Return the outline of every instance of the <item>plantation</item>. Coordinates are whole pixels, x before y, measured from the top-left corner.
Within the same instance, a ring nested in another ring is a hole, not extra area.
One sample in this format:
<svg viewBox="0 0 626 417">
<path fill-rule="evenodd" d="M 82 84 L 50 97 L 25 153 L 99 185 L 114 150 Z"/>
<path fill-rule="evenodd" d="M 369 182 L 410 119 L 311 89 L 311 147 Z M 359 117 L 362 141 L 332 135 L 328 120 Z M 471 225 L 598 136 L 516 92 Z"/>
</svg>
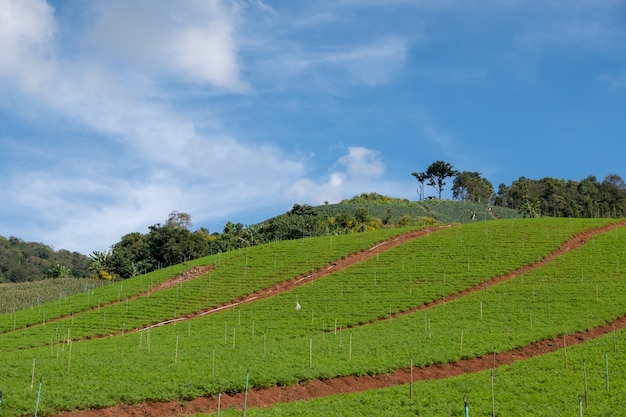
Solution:
<svg viewBox="0 0 626 417">
<path fill-rule="evenodd" d="M 51 414 L 63 410 L 109 406 L 123 402 L 186 400 L 201 396 L 244 391 L 247 371 L 251 388 L 284 386 L 314 379 L 328 379 L 346 375 L 375 375 L 414 365 L 421 367 L 506 351 L 544 339 L 566 335 L 606 323 L 626 314 L 624 271 L 625 232 L 622 227 L 593 235 L 585 242 L 571 238 L 584 231 L 614 224 L 614 219 L 513 219 L 490 222 L 477 222 L 430 231 L 420 238 L 404 241 L 400 235 L 393 250 L 376 243 L 407 230 L 388 229 L 356 235 L 311 238 L 267 244 L 208 257 L 39 306 L 1 315 L 0 389 L 6 393 L 0 411 L 9 415 L 31 415 L 37 394 L 36 381 L 43 379 L 40 413 Z M 491 406 L 489 374 L 479 373 L 454 379 L 416 384 L 417 397 L 409 402 L 406 387 L 355 395 L 344 401 L 360 401 L 365 406 L 379 400 L 386 407 L 399 406 L 397 414 L 419 411 L 425 415 L 462 415 L 462 404 L 449 401 L 459 393 L 469 395 L 476 410 Z M 497 377 L 501 404 L 520 384 L 515 378 L 532 377 L 548 382 L 542 361 L 559 353 L 504 368 L 509 379 Z M 328 414 L 315 409 L 343 399 L 327 399 L 275 408 L 276 415 Z M 334 268 L 333 262 L 366 248 L 370 258 L 316 279 L 314 270 Z M 214 270 L 158 291 L 150 291 L 182 271 L 212 263 Z M 578 375 L 576 350 L 591 347 L 592 343 L 566 350 L 571 365 L 566 371 Z M 545 260 L 569 239 L 583 247 Z M 298 284 L 288 291 L 280 291 L 278 284 L 288 280 Z M 192 317 L 153 328 L 149 325 L 186 316 Z M 555 388 L 553 396 L 569 395 L 566 387 Z M 624 383 L 616 370 L 614 393 Z M 528 402 L 532 393 L 516 392 Z M 519 410 L 517 402 L 502 410 Z M 611 357 L 619 367 L 618 349 Z M 338 414 L 347 415 L 348 402 Z M 538 267 L 525 270 L 532 263 Z"/>
</svg>

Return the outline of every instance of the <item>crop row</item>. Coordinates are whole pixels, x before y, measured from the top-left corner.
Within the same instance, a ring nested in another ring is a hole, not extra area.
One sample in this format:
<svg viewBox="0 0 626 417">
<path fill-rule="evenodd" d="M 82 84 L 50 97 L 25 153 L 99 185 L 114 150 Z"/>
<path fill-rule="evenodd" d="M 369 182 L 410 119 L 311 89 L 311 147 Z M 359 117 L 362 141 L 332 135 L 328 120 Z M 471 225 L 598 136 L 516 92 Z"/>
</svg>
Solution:
<svg viewBox="0 0 626 417">
<path fill-rule="evenodd" d="M 310 400 L 279 404 L 268 408 L 247 408 L 246 416 L 271 416 L 278 417 L 312 415 L 342 416 L 383 415 L 458 416 L 465 415 L 465 398 L 467 402 L 469 415 L 485 416 L 493 414 L 509 416 L 524 415 L 547 417 L 566 415 L 576 416 L 581 414 L 590 417 L 620 416 L 625 407 L 626 379 L 626 330 L 622 330 L 580 345 L 572 346 L 547 354 L 493 369 L 439 380 L 415 381 L 414 383 L 350 394 L 334 395 Z M 241 410 L 222 408 L 220 415 L 224 417 L 241 415 Z"/>
<path fill-rule="evenodd" d="M 140 328 L 153 323 L 172 319 L 233 301 L 254 291 L 311 271 L 338 259 L 371 246 L 375 243 L 411 229 L 388 229 L 351 236 L 346 235 L 309 238 L 296 241 L 282 241 L 200 259 L 127 280 L 104 288 L 11 314 L 0 316 L 0 326 L 6 332 L 0 336 L 3 349 L 33 347 L 66 337 L 77 338 L 88 338 Z M 198 278 L 184 282 L 146 296 L 134 297 L 139 293 L 148 291 L 172 276 L 191 267 L 210 263 L 215 264 L 215 270 Z M 69 316 L 60 320 L 52 320 L 64 314 Z"/>
<path fill-rule="evenodd" d="M 108 282 L 100 279 L 69 278 L 55 278 L 29 282 L 5 284 L 0 284 L 0 312 L 7 314 L 24 309 L 50 302 L 59 302 L 69 296 L 93 290 L 108 285 Z"/>
<path fill-rule="evenodd" d="M 334 301 L 325 307 L 336 310 L 334 315 L 309 306 L 308 298 L 319 292 L 322 297 L 337 293 L 324 285 L 336 285 L 337 276 L 330 276 L 272 299 L 263 300 L 218 314 L 155 329 L 85 342 L 69 344 L 61 337 L 56 344 L 23 352 L 7 352 L 0 362 L 6 373 L 0 383 L 23 388 L 16 401 L 17 410 L 28 406 L 31 358 L 37 356 L 37 375 L 44 374 L 52 391 L 43 404 L 48 410 L 110 405 L 120 401 L 133 402 L 148 399 L 188 398 L 224 391 L 243 390 L 242 372 L 250 368 L 252 386 L 267 386 L 342 375 L 385 372 L 406 365 L 407 358 L 413 357 L 416 365 L 441 363 L 522 345 L 556 334 L 595 325 L 626 312 L 626 304 L 616 295 L 624 290 L 617 253 L 623 253 L 625 243 L 623 229 L 593 237 L 582 250 L 562 256 L 560 268 L 548 269 L 551 265 L 486 290 L 418 313 L 360 327 L 347 328 L 341 323 L 356 324 L 353 318 L 343 318 L 342 301 Z M 472 243 L 479 234 L 498 241 L 499 256 L 515 254 L 512 264 L 523 262 L 516 247 L 530 250 L 521 252 L 526 259 L 535 260 L 543 255 L 536 245 L 557 246 L 558 240 L 599 222 L 542 220 L 537 222 L 491 223 L 489 230 L 470 224 L 447 234 L 437 233 L 421 240 L 434 242 L 451 257 L 452 246 L 465 257 L 464 247 L 482 247 L 484 243 Z M 442 260 L 433 256 L 437 251 L 423 250 L 424 270 L 441 266 Z M 406 257 L 408 243 L 367 262 L 382 262 L 385 256 Z M 468 271 L 466 263 L 448 261 L 448 269 Z M 366 278 L 354 276 L 352 281 L 367 281 L 373 286 L 371 268 Z M 294 309 L 296 299 L 303 302 L 301 312 Z M 380 316 L 376 311 L 363 316 L 368 319 Z M 579 264 L 584 265 L 582 279 L 578 272 Z M 352 301 L 361 294 L 353 294 L 347 301 Z M 611 307 L 597 309 L 601 303 Z M 53 340 L 54 332 L 44 337 Z M 572 296 L 578 304 L 572 308 Z M 498 232 L 509 228 L 510 233 Z M 417 285 L 413 294 L 419 294 Z"/>
</svg>

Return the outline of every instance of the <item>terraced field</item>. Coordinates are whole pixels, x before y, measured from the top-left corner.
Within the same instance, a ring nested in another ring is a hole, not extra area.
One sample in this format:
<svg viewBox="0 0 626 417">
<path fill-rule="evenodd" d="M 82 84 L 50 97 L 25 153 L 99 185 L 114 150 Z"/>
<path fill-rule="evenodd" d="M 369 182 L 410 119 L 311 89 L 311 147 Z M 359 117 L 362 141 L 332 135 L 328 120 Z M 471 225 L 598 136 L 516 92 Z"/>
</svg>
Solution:
<svg viewBox="0 0 626 417">
<path fill-rule="evenodd" d="M 191 415 L 198 411 L 241 414 L 227 407 L 246 407 L 249 415 L 352 415 L 372 414 L 353 402 L 398 415 L 463 415 L 463 395 L 467 395 L 476 414 L 487 415 L 493 406 L 489 371 L 375 391 L 259 409 L 253 407 L 330 392 L 340 392 L 341 384 L 357 389 L 409 383 L 410 376 L 446 375 L 448 369 L 490 369 L 495 361 L 498 415 L 520 415 L 520 402 L 536 401 L 537 393 L 520 390 L 523 379 L 539 393 L 544 380 L 552 400 L 530 415 L 554 415 L 555 397 L 570 408 L 572 383 L 561 384 L 544 371 L 543 358 L 558 357 L 564 374 L 580 374 L 579 352 L 589 352 L 589 381 L 607 353 L 592 347 L 611 345 L 612 399 L 620 395 L 621 339 L 619 317 L 626 315 L 624 268 L 624 223 L 600 219 L 511 219 L 413 231 L 399 229 L 348 236 L 338 236 L 279 242 L 207 258 L 23 311 L 0 316 L 0 387 L 4 392 L 0 413 L 31 415 L 36 405 L 40 415 L 52 415 L 65 410 L 90 409 L 81 415 Z M 545 357 L 512 363 L 503 359 L 544 339 L 561 349 Z M 572 335 L 610 323 L 610 334 L 575 348 Z M 600 415 L 609 408 L 598 400 L 587 404 L 586 415 Z M 487 368 L 468 365 L 477 358 L 491 359 Z M 214 265 L 194 275 L 190 268 Z M 186 279 L 171 279 L 187 269 Z M 522 400 L 507 400 L 513 391 Z M 119 407 L 119 403 L 140 405 Z"/>
</svg>

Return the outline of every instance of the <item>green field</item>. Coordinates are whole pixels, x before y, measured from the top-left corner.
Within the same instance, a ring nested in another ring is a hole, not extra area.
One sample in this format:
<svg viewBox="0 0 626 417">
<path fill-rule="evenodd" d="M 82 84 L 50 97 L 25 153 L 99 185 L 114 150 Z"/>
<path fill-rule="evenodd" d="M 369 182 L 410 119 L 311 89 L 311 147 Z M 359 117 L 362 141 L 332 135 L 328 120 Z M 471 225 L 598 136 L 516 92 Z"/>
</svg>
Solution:
<svg viewBox="0 0 626 417">
<path fill-rule="evenodd" d="M 39 415 L 51 415 L 57 411 L 110 406 L 120 403 L 183 400 L 225 392 L 241 392 L 245 387 L 245 374 L 249 370 L 251 388 L 294 384 L 313 379 L 326 379 L 344 375 L 375 375 L 406 367 L 411 359 L 416 366 L 441 364 L 524 346 L 536 341 L 591 328 L 626 314 L 624 269 L 626 238 L 623 227 L 594 236 L 579 249 L 563 254 L 550 263 L 492 286 L 487 285 L 493 278 L 543 259 L 580 232 L 616 222 L 608 219 L 549 219 L 545 218 L 475 222 L 443 229 L 403 243 L 390 251 L 377 250 L 372 258 L 319 279 L 309 279 L 293 290 L 200 317 L 196 313 L 242 299 L 257 290 L 315 270 L 406 230 L 396 229 L 341 236 L 308 238 L 268 244 L 205 258 L 70 297 L 0 316 L 0 388 L 4 393 L 0 415 L 32 415 L 40 379 L 42 386 Z M 468 393 L 477 412 L 491 407 L 489 374 L 481 373 L 448 380 L 418 383 L 420 393 L 433 392 L 433 397 L 422 393 L 409 403 L 405 387 L 279 406 L 260 412 L 281 415 L 325 414 L 314 407 L 332 407 L 336 415 L 348 415 L 351 401 L 397 405 L 399 411 L 389 414 L 462 415 L 462 395 Z M 506 399 L 508 394 L 520 396 L 519 404 L 532 401 L 537 392 L 515 392 L 521 383 L 532 385 L 545 380 L 553 395 L 569 406 L 571 385 L 543 373 L 543 362 L 559 353 L 514 364 L 498 372 L 511 377 L 498 379 L 499 407 L 504 415 L 520 415 L 520 406 Z M 193 280 L 145 296 L 140 295 L 179 272 L 201 264 L 213 264 L 216 269 Z M 571 348 L 573 359 L 566 372 L 573 373 L 578 365 L 575 352 L 590 349 L 599 359 L 589 359 L 589 366 L 605 358 L 605 351 L 592 348 L 596 341 Z M 610 352 L 615 370 L 613 396 L 623 395 L 619 352 Z M 448 302 L 424 305 L 470 288 L 478 290 Z M 139 331 L 154 323 L 186 316 L 195 318 Z M 482 392 L 485 378 L 488 391 Z"/>
</svg>

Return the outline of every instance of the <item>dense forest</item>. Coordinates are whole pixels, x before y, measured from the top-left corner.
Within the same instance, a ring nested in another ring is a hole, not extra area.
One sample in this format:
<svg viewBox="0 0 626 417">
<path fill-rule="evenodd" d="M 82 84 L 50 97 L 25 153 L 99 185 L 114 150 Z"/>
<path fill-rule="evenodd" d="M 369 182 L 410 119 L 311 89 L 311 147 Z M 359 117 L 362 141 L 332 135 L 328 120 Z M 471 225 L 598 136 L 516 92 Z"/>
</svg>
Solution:
<svg viewBox="0 0 626 417">
<path fill-rule="evenodd" d="M 548 177 L 538 180 L 521 177 L 509 186 L 501 184 L 494 199 L 494 204 L 525 211 L 529 210 L 536 215 L 540 215 L 552 217 L 582 217 L 586 218 L 603 217 L 626 217 L 626 185 L 620 176 L 610 174 L 600 183 L 595 176 L 590 176 L 579 181 L 558 179 Z"/>
<path fill-rule="evenodd" d="M 32 242 L 25 242 L 18 238 L 12 236 L 8 238 L 0 237 L 0 282 L 16 282 L 31 281 L 48 278 L 69 277 L 84 278 L 90 275 L 89 267 L 91 262 L 90 258 L 79 253 L 62 250 L 56 251 L 45 244 Z"/>
</svg>

